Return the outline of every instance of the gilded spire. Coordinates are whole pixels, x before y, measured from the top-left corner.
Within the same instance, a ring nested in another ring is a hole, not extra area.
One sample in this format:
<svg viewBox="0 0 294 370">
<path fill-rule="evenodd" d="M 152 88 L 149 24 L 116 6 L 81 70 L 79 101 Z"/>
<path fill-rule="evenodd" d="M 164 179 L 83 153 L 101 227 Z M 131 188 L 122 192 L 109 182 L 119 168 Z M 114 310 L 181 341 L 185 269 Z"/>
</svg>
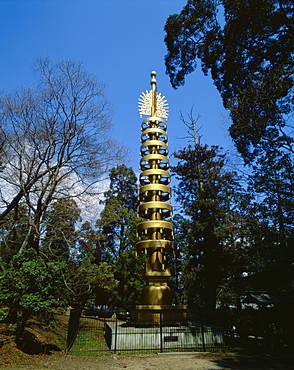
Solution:
<svg viewBox="0 0 294 370">
<path fill-rule="evenodd" d="M 134 322 L 151 324 L 163 322 L 186 322 L 186 306 L 172 306 L 172 293 L 168 283 L 171 273 L 169 262 L 170 257 L 174 252 L 174 227 L 172 221 L 172 206 L 170 202 L 171 196 L 168 150 L 168 141 L 166 119 L 168 115 L 167 102 L 162 95 L 157 93 L 156 72 L 151 71 L 151 90 L 141 94 L 139 101 L 139 108 L 140 114 L 149 116 L 141 122 L 140 170 L 139 183 L 140 183 L 139 194 L 140 203 L 138 209 L 138 214 L 142 220 L 137 227 L 137 234 L 138 240 L 136 246 L 137 252 L 147 255 L 144 264 L 145 269 L 144 278 L 146 285 L 142 291 L 141 304 L 136 306 L 136 310 L 131 313 L 131 318 Z"/>
</svg>

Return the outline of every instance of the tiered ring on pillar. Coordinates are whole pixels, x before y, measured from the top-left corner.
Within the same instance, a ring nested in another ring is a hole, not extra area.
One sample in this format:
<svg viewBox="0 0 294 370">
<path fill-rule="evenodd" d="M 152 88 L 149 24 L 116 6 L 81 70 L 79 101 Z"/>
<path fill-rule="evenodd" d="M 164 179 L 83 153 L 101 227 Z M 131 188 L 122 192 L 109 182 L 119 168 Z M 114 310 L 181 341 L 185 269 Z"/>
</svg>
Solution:
<svg viewBox="0 0 294 370">
<path fill-rule="evenodd" d="M 149 254 L 147 250 L 148 246 L 152 249 L 160 247 L 160 251 L 164 254 L 169 254 L 172 248 L 173 230 L 173 226 L 171 222 L 163 220 L 171 217 L 172 213 L 172 205 L 166 202 L 171 198 L 171 190 L 169 186 L 170 180 L 169 170 L 167 135 L 165 121 L 158 117 L 149 117 L 142 122 L 141 149 L 141 155 L 140 168 L 142 171 L 140 177 L 140 197 L 141 203 L 139 207 L 139 216 L 148 220 L 139 224 L 138 229 L 138 236 L 148 240 L 138 241 L 137 249 Z"/>
</svg>

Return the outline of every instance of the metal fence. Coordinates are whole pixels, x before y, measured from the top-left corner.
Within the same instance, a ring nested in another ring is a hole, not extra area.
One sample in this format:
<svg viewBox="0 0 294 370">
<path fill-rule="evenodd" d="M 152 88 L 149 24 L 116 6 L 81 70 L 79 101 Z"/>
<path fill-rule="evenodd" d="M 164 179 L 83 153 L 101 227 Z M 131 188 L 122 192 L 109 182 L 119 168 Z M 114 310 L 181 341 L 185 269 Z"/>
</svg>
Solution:
<svg viewBox="0 0 294 370">
<path fill-rule="evenodd" d="M 66 346 L 67 352 L 82 352 L 105 351 L 110 351 L 105 340 L 105 332 L 106 322 L 115 322 L 116 319 L 112 318 L 114 312 L 85 310 L 87 311 L 75 310 L 71 310 L 68 327 L 67 343 Z"/>
<path fill-rule="evenodd" d="M 206 316 L 202 315 L 197 318 L 189 318 L 187 323 L 183 324 L 174 320 L 168 323 L 162 311 L 140 311 L 140 324 L 132 323 L 129 317 L 119 312 L 102 311 L 87 309 L 89 310 L 71 310 L 68 328 L 67 347 L 67 352 L 85 354 L 93 352 L 110 353 L 122 352 L 135 353 L 195 351 L 244 350 L 254 353 L 267 353 L 279 355 L 294 355 L 293 329 L 290 325 L 287 330 L 275 327 L 271 329 L 269 325 L 253 326 L 253 330 L 248 324 L 252 321 L 245 317 L 246 312 L 242 312 L 244 320 L 237 321 L 236 317 L 228 318 L 221 317 L 219 311 Z M 203 322 L 210 323 L 223 323 L 224 327 L 213 325 L 203 324 Z M 244 322 L 244 325 L 235 328 L 231 323 Z M 147 315 L 144 326 L 144 315 Z M 153 320 L 152 315 L 158 315 Z M 156 322 L 155 325 L 149 322 Z"/>
<path fill-rule="evenodd" d="M 126 319 L 122 314 L 110 312 L 88 310 L 83 312 L 73 310 L 70 317 L 67 344 L 67 352 L 72 353 L 97 352 L 110 351 L 114 353 L 127 351 L 130 352 L 139 352 L 143 353 L 173 351 L 177 352 L 182 351 L 203 351 L 227 348 L 226 335 L 222 327 L 201 324 L 190 321 L 184 324 L 177 322 L 164 322 L 160 316 L 158 324 L 135 324 Z M 150 321 L 150 315 L 162 315 L 161 311 L 153 312 L 147 311 L 140 314 L 146 314 L 146 322 Z"/>
</svg>

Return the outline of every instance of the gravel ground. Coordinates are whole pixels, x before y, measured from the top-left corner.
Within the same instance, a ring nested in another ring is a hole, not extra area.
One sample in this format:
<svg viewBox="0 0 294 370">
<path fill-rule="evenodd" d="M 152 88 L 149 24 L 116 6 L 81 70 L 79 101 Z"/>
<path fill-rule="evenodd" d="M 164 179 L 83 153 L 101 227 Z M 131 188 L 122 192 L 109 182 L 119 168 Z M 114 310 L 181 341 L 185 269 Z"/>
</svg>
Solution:
<svg viewBox="0 0 294 370">
<path fill-rule="evenodd" d="M 7 358 L 1 360 L 1 349 L 0 351 L 0 368 L 7 370 L 31 369 L 38 370 L 94 370 L 114 370 L 118 369 L 139 370 L 216 370 L 220 369 L 265 370 L 284 370 L 293 368 L 272 360 L 250 356 L 241 356 L 206 354 L 170 354 L 125 356 L 121 355 L 103 356 L 67 356 L 61 353 L 56 353 L 51 355 L 35 356 L 25 357 L 21 359 Z"/>
</svg>

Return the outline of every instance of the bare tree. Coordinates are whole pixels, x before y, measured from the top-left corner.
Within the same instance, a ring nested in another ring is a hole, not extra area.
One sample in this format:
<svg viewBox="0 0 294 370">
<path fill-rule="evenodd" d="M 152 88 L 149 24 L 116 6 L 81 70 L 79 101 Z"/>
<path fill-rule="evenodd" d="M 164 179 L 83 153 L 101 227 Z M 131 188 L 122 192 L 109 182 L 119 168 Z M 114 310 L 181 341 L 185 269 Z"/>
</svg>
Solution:
<svg viewBox="0 0 294 370">
<path fill-rule="evenodd" d="M 41 221 L 50 203 L 58 198 L 65 197 L 79 196 L 84 193 L 93 193 L 95 184 L 102 179 L 110 167 L 120 162 L 127 153 L 124 147 L 117 144 L 109 136 L 111 125 L 111 107 L 104 94 L 105 86 L 98 83 L 95 77 L 86 72 L 82 65 L 71 61 L 62 61 L 54 65 L 47 59 L 39 59 L 35 65 L 35 69 L 39 74 L 40 78 L 37 87 L 28 89 L 25 88 L 10 95 L 3 95 L 0 99 L 0 135 L 4 143 L 1 150 L 0 189 L 0 222 L 5 222 L 5 218 L 21 202 L 25 202 L 29 212 L 28 236 L 24 240 L 23 249 L 28 244 L 38 250 Z"/>
</svg>

